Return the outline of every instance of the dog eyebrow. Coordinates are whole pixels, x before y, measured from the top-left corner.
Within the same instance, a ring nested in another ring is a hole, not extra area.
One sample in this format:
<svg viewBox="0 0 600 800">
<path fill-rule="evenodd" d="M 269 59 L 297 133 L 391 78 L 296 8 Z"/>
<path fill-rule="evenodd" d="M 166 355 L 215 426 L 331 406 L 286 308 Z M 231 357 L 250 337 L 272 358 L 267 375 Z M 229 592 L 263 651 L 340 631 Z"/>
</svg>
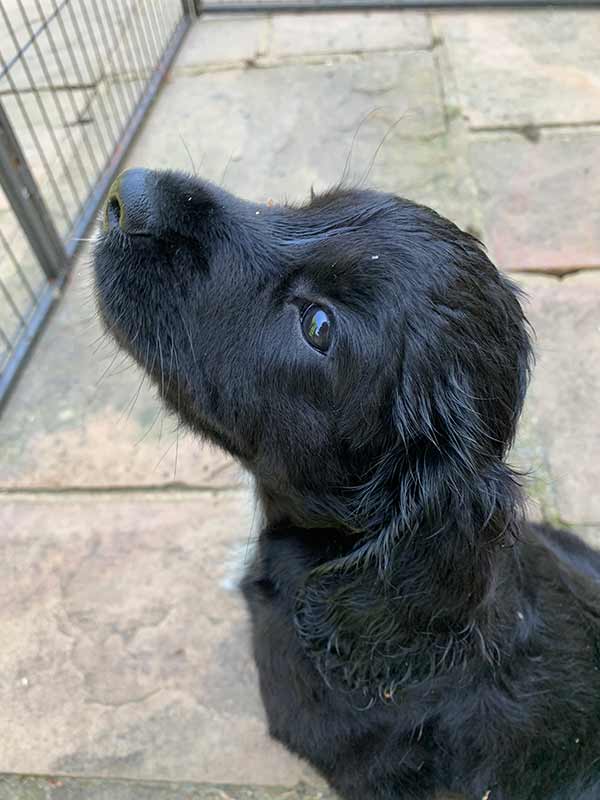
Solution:
<svg viewBox="0 0 600 800">
<path fill-rule="evenodd" d="M 307 232 L 304 234 L 301 233 L 293 238 L 285 238 L 279 239 L 280 244 L 287 246 L 302 245 L 327 241 L 332 238 L 344 234 L 355 233 L 359 230 L 358 226 L 336 227 L 320 232 Z"/>
<path fill-rule="evenodd" d="M 360 231 L 362 226 L 395 207 L 394 199 L 385 197 L 360 208 L 343 209 L 338 218 L 334 217 L 328 221 L 310 219 L 312 208 L 297 209 L 298 213 L 305 212 L 300 219 L 294 219 L 284 218 L 274 221 L 275 232 L 284 234 L 277 238 L 279 243 L 285 246 L 296 246 L 327 241 L 334 237 L 350 234 L 354 234 Z M 318 215 L 321 219 L 326 208 L 318 208 Z M 337 213 L 336 209 L 332 210 Z"/>
</svg>

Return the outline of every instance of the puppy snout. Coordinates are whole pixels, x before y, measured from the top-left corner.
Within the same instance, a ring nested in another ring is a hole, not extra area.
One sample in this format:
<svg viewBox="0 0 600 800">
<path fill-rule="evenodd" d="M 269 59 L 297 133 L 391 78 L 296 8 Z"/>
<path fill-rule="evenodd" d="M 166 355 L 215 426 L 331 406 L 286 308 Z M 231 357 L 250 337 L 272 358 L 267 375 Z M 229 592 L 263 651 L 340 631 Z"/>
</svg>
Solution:
<svg viewBox="0 0 600 800">
<path fill-rule="evenodd" d="M 153 173 L 149 170 L 138 168 L 126 170 L 117 177 L 110 188 L 104 211 L 104 228 L 106 232 L 118 227 L 125 233 L 142 235 L 149 233 L 151 217 L 151 177 Z"/>
</svg>

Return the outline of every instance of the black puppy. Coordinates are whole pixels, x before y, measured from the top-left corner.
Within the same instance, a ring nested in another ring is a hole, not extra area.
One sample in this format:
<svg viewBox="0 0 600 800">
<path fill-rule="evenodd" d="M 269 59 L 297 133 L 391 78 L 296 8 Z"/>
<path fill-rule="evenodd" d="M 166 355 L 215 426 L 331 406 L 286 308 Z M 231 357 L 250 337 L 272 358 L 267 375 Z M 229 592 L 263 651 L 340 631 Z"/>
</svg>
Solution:
<svg viewBox="0 0 600 800">
<path fill-rule="evenodd" d="M 519 484 L 505 461 L 525 395 L 531 351 L 517 290 L 495 269 L 476 240 L 428 209 L 391 195 L 367 191 L 335 190 L 299 208 L 243 202 L 211 184 L 178 174 L 131 170 L 113 184 L 95 257 L 97 295 L 102 316 L 120 344 L 150 373 L 167 405 L 193 430 L 233 454 L 254 476 L 264 521 L 256 556 L 242 586 L 252 617 L 255 653 L 271 734 L 318 769 L 345 800 L 424 800 L 446 790 L 477 800 L 600 800 L 600 555 L 569 534 L 523 522 Z"/>
</svg>

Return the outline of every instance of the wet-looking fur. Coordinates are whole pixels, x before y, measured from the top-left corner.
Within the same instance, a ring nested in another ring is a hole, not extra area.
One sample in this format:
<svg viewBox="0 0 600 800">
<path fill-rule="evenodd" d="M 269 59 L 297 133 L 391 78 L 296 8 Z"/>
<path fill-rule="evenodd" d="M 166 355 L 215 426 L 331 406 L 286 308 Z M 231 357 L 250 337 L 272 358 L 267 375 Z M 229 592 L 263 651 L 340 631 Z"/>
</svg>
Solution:
<svg viewBox="0 0 600 800">
<path fill-rule="evenodd" d="M 264 520 L 255 558 L 242 585 L 252 619 L 254 650 L 271 734 L 318 769 L 345 800 L 425 800 L 448 790 L 473 800 L 592 800 L 600 799 L 600 556 L 571 534 L 527 523 L 521 515 L 521 486 L 506 462 L 526 390 L 532 351 L 517 289 L 492 265 L 478 241 L 431 210 L 386 193 L 338 189 L 314 198 L 304 207 L 268 206 L 245 202 L 208 183 L 176 173 L 149 173 L 144 183 L 144 226 L 130 234 L 115 225 L 100 236 L 94 256 L 100 313 L 118 341 L 152 377 L 164 401 L 190 429 L 234 455 L 254 477 Z M 328 351 L 316 349 L 303 333 L 303 315 L 312 304 L 326 310 L 330 322 Z"/>
</svg>

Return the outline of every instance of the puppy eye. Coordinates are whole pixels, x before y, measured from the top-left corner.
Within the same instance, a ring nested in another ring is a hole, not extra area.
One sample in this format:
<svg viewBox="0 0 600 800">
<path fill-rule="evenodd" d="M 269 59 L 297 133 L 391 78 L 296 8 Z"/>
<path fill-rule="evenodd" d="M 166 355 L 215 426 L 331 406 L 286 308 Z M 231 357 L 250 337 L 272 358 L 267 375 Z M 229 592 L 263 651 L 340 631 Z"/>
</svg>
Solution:
<svg viewBox="0 0 600 800">
<path fill-rule="evenodd" d="M 313 304 L 308 307 L 303 314 L 301 322 L 303 335 L 308 343 L 315 348 L 322 352 L 326 352 L 329 347 L 331 338 L 332 322 L 330 315 L 322 307 Z"/>
</svg>

